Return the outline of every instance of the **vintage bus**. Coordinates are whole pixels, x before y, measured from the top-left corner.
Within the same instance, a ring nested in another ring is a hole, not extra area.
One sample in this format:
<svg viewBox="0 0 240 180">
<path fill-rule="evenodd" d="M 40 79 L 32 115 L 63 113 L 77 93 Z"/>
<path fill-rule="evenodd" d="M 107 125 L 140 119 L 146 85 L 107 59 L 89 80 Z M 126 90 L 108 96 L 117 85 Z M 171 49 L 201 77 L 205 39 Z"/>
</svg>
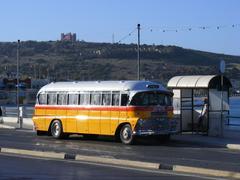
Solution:
<svg viewBox="0 0 240 180">
<path fill-rule="evenodd" d="M 34 126 L 38 136 L 44 133 L 48 133 L 55 138 L 62 138 L 72 134 L 81 134 L 86 136 L 93 135 L 110 135 L 114 136 L 125 144 L 132 144 L 136 136 L 144 136 L 153 135 L 167 138 L 172 134 L 177 132 L 176 127 L 176 122 L 173 117 L 173 109 L 171 99 L 172 93 L 164 88 L 161 84 L 149 81 L 82 81 L 78 82 L 54 82 L 44 86 L 39 91 L 37 95 L 37 101 L 35 107 L 35 112 L 33 118 Z"/>
</svg>

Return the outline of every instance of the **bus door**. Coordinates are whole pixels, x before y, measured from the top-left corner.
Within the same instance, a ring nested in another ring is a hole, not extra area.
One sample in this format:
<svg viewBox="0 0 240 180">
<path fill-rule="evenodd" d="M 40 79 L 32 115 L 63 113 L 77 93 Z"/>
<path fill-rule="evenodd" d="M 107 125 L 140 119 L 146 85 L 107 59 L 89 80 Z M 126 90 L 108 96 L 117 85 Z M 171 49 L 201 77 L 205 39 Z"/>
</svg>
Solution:
<svg viewBox="0 0 240 180">
<path fill-rule="evenodd" d="M 102 108 L 100 107 L 101 101 L 101 93 L 99 92 L 92 92 L 90 95 L 90 105 L 91 105 L 89 109 L 89 116 L 88 120 L 89 128 L 89 133 L 92 134 L 100 134 L 100 125 L 101 113 L 100 109 Z"/>
<path fill-rule="evenodd" d="M 111 109 L 112 111 L 111 106 L 111 92 L 109 91 L 106 91 L 102 92 L 101 113 L 100 130 L 101 131 L 100 134 L 105 135 L 110 135 L 111 133 Z"/>
<path fill-rule="evenodd" d="M 127 105 L 129 99 L 129 95 L 126 93 L 121 93 L 120 102 L 121 110 L 119 116 L 119 123 L 126 122 L 128 118 Z"/>
</svg>

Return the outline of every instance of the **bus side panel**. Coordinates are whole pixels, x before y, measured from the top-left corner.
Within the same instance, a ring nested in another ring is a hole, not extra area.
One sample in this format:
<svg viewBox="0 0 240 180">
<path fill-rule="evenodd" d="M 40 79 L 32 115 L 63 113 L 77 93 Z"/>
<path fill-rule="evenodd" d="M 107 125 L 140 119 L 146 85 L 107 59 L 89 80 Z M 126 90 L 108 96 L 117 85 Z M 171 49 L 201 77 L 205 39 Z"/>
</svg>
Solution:
<svg viewBox="0 0 240 180">
<path fill-rule="evenodd" d="M 56 115 L 55 113 L 55 118 L 61 120 L 63 129 L 63 132 L 68 132 L 67 129 L 68 131 L 67 127 L 68 128 L 66 123 L 66 119 L 67 115 L 66 117 L 67 113 L 67 110 L 63 108 L 59 108 L 61 109 L 58 109 L 55 111 Z"/>
<path fill-rule="evenodd" d="M 87 133 L 89 132 L 88 117 L 88 112 L 90 112 L 86 109 L 87 110 L 78 110 L 78 114 L 76 118 L 77 122 L 77 132 L 80 133 Z"/>
<path fill-rule="evenodd" d="M 46 117 L 45 115 L 46 128 L 47 130 L 50 126 L 50 124 L 53 119 L 56 119 L 56 109 L 52 108 L 46 108 L 45 113 Z"/>
<path fill-rule="evenodd" d="M 132 129 L 134 129 L 136 125 L 139 118 L 139 112 L 135 110 L 130 110 L 127 112 L 128 116 L 128 121 L 131 125 Z"/>
<path fill-rule="evenodd" d="M 114 135 L 119 124 L 119 110 L 114 110 L 112 111 L 111 112 L 111 124 L 110 122 L 111 126 L 111 135 Z"/>
<path fill-rule="evenodd" d="M 34 115 L 35 114 L 33 118 L 34 123 L 36 130 L 38 130 L 47 131 L 45 121 L 45 109 L 42 109 L 35 107 L 35 111 Z"/>
<path fill-rule="evenodd" d="M 122 107 L 120 111 L 119 112 L 119 124 L 126 122 L 128 119 L 128 117 L 127 119 L 128 115 L 126 107 Z"/>
<path fill-rule="evenodd" d="M 76 109 L 67 109 L 66 114 L 67 114 L 66 123 L 66 128 L 67 126 L 66 130 L 67 128 L 66 132 L 76 133 L 77 131 L 77 120 L 78 110 Z"/>
<path fill-rule="evenodd" d="M 88 120 L 89 124 L 89 134 L 100 134 L 100 124 L 101 114 L 100 110 L 95 109 L 91 109 L 91 107 L 89 111 L 89 116 Z"/>
<path fill-rule="evenodd" d="M 101 110 L 101 114 L 100 127 L 101 132 L 99 132 L 103 135 L 110 135 L 111 133 L 111 111 L 109 110 Z"/>
</svg>

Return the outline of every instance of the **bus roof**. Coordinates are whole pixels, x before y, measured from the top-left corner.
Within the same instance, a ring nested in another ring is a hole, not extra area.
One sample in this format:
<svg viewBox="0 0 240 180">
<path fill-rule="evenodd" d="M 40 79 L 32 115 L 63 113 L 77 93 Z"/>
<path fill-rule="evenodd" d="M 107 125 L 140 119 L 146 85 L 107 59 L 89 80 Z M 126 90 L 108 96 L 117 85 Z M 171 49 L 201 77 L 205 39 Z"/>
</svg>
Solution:
<svg viewBox="0 0 240 180">
<path fill-rule="evenodd" d="M 169 91 L 160 84 L 156 82 L 148 81 L 76 81 L 74 82 L 53 82 L 42 87 L 39 91 L 39 93 L 46 91 L 97 91 L 145 91 L 152 90 Z"/>
</svg>

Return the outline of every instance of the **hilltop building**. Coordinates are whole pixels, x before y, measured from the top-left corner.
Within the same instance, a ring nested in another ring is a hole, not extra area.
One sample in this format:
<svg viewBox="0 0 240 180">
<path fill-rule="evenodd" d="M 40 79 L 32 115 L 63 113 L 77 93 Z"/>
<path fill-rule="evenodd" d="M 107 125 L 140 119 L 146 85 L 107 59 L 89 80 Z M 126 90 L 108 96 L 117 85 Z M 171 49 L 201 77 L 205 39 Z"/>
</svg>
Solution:
<svg viewBox="0 0 240 180">
<path fill-rule="evenodd" d="M 65 33 L 67 34 L 61 33 L 61 41 L 70 41 L 75 42 L 76 40 L 76 33 Z"/>
</svg>

